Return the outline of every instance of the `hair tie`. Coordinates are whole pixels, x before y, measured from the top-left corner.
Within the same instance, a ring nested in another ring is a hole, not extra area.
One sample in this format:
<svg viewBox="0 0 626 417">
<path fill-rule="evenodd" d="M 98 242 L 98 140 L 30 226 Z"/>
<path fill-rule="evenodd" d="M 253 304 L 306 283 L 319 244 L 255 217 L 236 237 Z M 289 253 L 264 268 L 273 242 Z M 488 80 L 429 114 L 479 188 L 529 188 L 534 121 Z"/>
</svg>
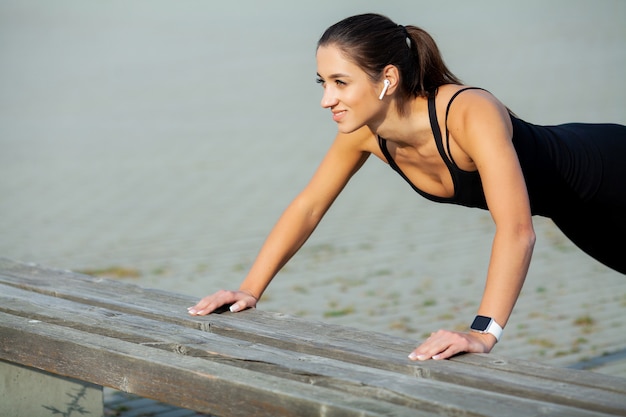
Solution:
<svg viewBox="0 0 626 417">
<path fill-rule="evenodd" d="M 405 40 L 408 48 L 411 49 L 411 38 L 405 26 L 398 24 L 398 27 L 402 30 L 405 37 Z"/>
</svg>

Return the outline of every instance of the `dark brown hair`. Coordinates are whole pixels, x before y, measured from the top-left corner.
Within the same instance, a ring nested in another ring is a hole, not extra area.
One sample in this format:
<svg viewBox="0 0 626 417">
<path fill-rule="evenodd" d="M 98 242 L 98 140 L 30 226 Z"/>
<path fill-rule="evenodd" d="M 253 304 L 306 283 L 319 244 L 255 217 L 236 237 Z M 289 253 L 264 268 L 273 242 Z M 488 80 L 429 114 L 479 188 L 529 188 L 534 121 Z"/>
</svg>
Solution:
<svg viewBox="0 0 626 417">
<path fill-rule="evenodd" d="M 318 47 L 332 45 L 338 47 L 345 56 L 366 72 L 373 81 L 380 81 L 384 68 L 388 65 L 393 65 L 398 68 L 401 80 L 397 104 L 399 113 L 405 113 L 405 103 L 411 98 L 420 96 L 425 97 L 434 92 L 440 86 L 446 84 L 461 84 L 461 82 L 446 66 L 434 40 L 427 32 L 415 26 L 400 26 L 387 17 L 377 14 L 363 14 L 347 18 L 329 27 L 318 41 Z M 410 40 L 410 46 L 407 42 L 407 35 Z"/>
</svg>

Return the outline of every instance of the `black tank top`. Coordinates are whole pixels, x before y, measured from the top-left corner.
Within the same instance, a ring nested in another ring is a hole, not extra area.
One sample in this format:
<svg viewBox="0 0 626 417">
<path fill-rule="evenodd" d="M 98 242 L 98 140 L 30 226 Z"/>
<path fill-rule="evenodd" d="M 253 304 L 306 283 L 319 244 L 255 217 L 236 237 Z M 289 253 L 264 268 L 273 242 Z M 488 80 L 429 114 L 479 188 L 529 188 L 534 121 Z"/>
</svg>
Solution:
<svg viewBox="0 0 626 417">
<path fill-rule="evenodd" d="M 390 166 L 404 178 L 417 193 L 432 201 L 442 203 L 447 203 L 479 208 L 487 209 L 487 206 L 480 178 L 478 171 L 466 171 L 459 168 L 451 157 L 449 142 L 449 133 L 447 127 L 447 120 L 450 107 L 457 95 L 466 90 L 471 89 L 481 89 L 476 87 L 467 87 L 456 92 L 450 100 L 447 106 L 445 118 L 446 136 L 445 150 L 441 132 L 437 118 L 435 102 L 435 93 L 429 94 L 428 103 L 429 116 L 431 128 L 438 151 L 449 171 L 453 182 L 454 189 L 454 193 L 452 197 L 442 197 L 433 195 L 425 192 L 414 185 L 402 171 L 395 162 L 387 149 L 386 140 L 379 136 L 378 140 L 380 148 L 387 160 Z"/>
<path fill-rule="evenodd" d="M 626 178 L 626 127 L 618 124 L 569 123 L 551 126 L 539 126 L 524 121 L 509 113 L 513 129 L 512 141 L 525 179 L 532 214 L 555 218 L 579 208 L 585 209 L 618 210 L 626 213 L 626 181 L 620 179 Z M 419 194 L 432 201 L 488 209 L 478 171 L 465 171 L 459 168 L 450 157 L 449 138 L 447 119 L 451 104 L 458 94 L 469 89 L 483 89 L 475 87 L 467 87 L 456 92 L 448 103 L 445 116 L 446 136 L 445 148 L 437 119 L 434 93 L 429 95 L 428 104 L 430 123 L 438 151 L 450 172 L 454 187 L 454 196 L 447 198 L 431 195 L 417 188 L 398 167 L 388 151 L 385 139 L 378 137 L 379 146 L 392 168 L 400 174 Z"/>
<path fill-rule="evenodd" d="M 532 214 L 550 217 L 562 232 L 579 247 L 596 259 L 619 272 L 626 274 L 625 246 L 623 237 L 626 233 L 626 126 L 615 124 L 570 123 L 550 126 L 535 125 L 522 120 L 509 111 L 513 129 L 512 140 L 526 185 Z M 454 195 L 449 198 L 437 197 L 424 192 L 416 187 L 399 168 L 389 153 L 385 139 L 378 137 L 380 148 L 391 166 L 421 195 L 433 201 L 487 209 L 482 185 L 478 171 L 469 172 L 460 169 L 450 157 L 449 138 L 447 119 L 451 103 L 457 95 L 468 88 L 460 89 L 451 99 L 446 109 L 446 142 L 444 146 L 435 110 L 435 94 L 430 94 L 428 100 L 430 124 L 439 154 L 450 172 L 454 187 Z"/>
</svg>

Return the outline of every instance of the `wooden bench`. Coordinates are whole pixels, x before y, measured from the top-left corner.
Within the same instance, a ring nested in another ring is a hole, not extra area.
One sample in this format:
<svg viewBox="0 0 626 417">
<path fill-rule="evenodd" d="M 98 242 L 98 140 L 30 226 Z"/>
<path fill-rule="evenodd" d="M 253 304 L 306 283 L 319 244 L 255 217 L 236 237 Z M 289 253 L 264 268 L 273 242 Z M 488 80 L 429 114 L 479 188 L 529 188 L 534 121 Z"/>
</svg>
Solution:
<svg viewBox="0 0 626 417">
<path fill-rule="evenodd" d="M 562 369 L 489 355 L 467 354 L 445 361 L 410 362 L 406 356 L 415 345 L 415 341 L 267 312 L 256 309 L 234 314 L 228 312 L 202 317 L 190 317 L 185 309 L 196 301 L 191 297 L 143 288 L 125 283 L 0 259 L 0 364 L 11 367 L 43 373 L 54 380 L 84 381 L 86 387 L 109 387 L 166 403 L 220 416 L 483 416 L 579 416 L 626 415 L 626 379 L 569 369 Z M 65 404 L 78 404 L 82 398 L 77 390 L 66 393 Z M 39 404 L 38 409 L 59 411 L 59 406 Z"/>
</svg>

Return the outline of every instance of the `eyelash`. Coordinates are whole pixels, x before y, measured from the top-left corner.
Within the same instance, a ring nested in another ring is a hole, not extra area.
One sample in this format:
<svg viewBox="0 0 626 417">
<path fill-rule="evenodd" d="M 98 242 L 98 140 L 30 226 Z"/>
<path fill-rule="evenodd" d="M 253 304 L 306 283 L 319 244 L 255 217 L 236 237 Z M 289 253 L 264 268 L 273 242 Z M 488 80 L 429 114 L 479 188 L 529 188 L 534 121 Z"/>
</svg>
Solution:
<svg viewBox="0 0 626 417">
<path fill-rule="evenodd" d="M 317 78 L 316 81 L 317 84 L 323 85 L 326 83 L 325 80 L 321 79 L 322 78 Z M 340 80 L 336 80 L 335 83 L 339 86 L 343 86 L 347 85 L 346 83 Z"/>
</svg>

